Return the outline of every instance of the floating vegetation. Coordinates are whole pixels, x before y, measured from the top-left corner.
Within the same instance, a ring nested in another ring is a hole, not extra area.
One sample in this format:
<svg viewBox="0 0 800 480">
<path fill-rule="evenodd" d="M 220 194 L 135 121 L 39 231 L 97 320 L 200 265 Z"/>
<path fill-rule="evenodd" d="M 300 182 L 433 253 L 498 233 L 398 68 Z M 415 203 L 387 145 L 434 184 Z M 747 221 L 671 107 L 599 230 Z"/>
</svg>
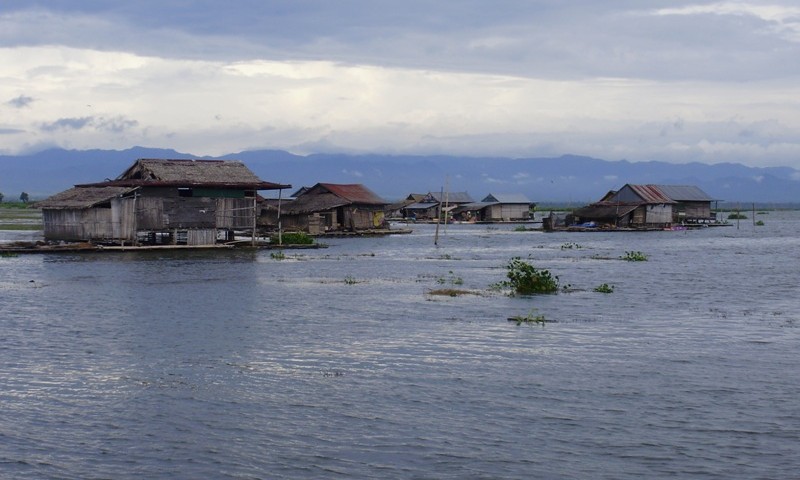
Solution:
<svg viewBox="0 0 800 480">
<path fill-rule="evenodd" d="M 608 294 L 614 292 L 614 286 L 606 283 L 604 283 L 594 288 L 594 291 L 600 293 L 604 293 Z"/>
<path fill-rule="evenodd" d="M 271 236 L 269 241 L 273 244 L 296 245 L 310 245 L 314 243 L 314 238 L 304 232 L 286 232 L 281 235 L 280 243 L 277 234 Z"/>
<path fill-rule="evenodd" d="M 735 213 L 730 213 L 727 217 L 727 219 L 739 220 L 748 218 L 745 214 L 734 212 Z"/>
<path fill-rule="evenodd" d="M 431 290 L 426 293 L 429 295 L 440 296 L 444 296 L 455 297 L 465 295 L 479 295 L 479 293 L 471 290 L 458 289 L 448 288 L 444 288 L 438 289 Z"/>
<path fill-rule="evenodd" d="M 360 282 L 350 275 L 346 275 L 344 279 L 344 283 L 347 285 L 354 285 Z"/>
<path fill-rule="evenodd" d="M 763 221 L 762 220 L 758 220 L 755 224 L 757 226 L 763 226 L 765 225 Z"/>
<path fill-rule="evenodd" d="M 501 288 L 511 288 L 513 293 L 522 295 L 556 293 L 559 288 L 559 277 L 552 275 L 549 270 L 535 268 L 534 266 L 518 257 L 513 257 L 506 266 L 507 270 L 506 276 L 508 280 L 497 283 L 494 287 Z"/>
<path fill-rule="evenodd" d="M 543 326 L 548 322 L 543 314 L 535 315 L 536 308 L 532 308 L 526 316 L 516 315 L 518 316 L 509 317 L 508 320 L 516 322 L 517 326 L 524 324 L 539 324 Z"/>
<path fill-rule="evenodd" d="M 0 258 L 14 258 L 19 256 L 19 253 L 10 251 L 3 251 L 1 252 L 0 253 Z"/>
<path fill-rule="evenodd" d="M 640 251 L 626 251 L 624 256 L 619 257 L 623 260 L 628 261 L 647 261 L 648 259 L 647 255 Z"/>
<path fill-rule="evenodd" d="M 463 278 L 454 274 L 454 273 L 451 269 L 446 276 L 439 277 L 436 282 L 444 286 L 444 284 L 461 285 L 464 283 Z"/>
<path fill-rule="evenodd" d="M 525 232 L 529 230 L 523 225 L 517 225 L 513 230 L 513 231 L 518 232 Z"/>
<path fill-rule="evenodd" d="M 580 249 L 583 247 L 582 246 L 576 243 L 572 242 L 568 242 L 561 245 L 561 249 L 563 250 L 572 249 Z"/>
<path fill-rule="evenodd" d="M 285 253 L 283 251 L 279 250 L 280 251 L 272 252 L 269 254 L 272 259 L 280 261 L 280 260 L 284 260 L 286 257 Z"/>
</svg>

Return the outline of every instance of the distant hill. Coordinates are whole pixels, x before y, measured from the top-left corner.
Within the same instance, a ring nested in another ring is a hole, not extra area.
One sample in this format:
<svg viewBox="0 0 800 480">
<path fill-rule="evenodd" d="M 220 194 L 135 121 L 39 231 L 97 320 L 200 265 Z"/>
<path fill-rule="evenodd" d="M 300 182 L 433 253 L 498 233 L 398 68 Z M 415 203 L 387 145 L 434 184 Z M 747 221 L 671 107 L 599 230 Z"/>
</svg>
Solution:
<svg viewBox="0 0 800 480">
<path fill-rule="evenodd" d="M 695 184 L 713 197 L 727 202 L 800 203 L 800 171 L 787 167 L 754 168 L 738 164 L 719 164 L 609 161 L 570 154 L 554 158 L 493 158 L 481 157 L 318 154 L 301 156 L 278 150 L 247 151 L 218 157 L 198 157 L 172 150 L 136 147 L 126 150 L 88 150 L 84 151 L 53 149 L 23 156 L 0 156 L 0 189 L 10 201 L 25 190 L 33 198 L 43 198 L 81 183 L 89 183 L 115 177 L 139 158 L 213 158 L 242 160 L 263 180 L 292 184 L 295 188 L 320 182 L 341 183 L 362 183 L 388 200 L 397 200 L 410 194 L 441 190 L 468 191 L 477 201 L 490 193 L 523 193 L 536 202 L 560 202 L 578 205 L 598 199 L 609 190 L 619 188 L 626 183 Z"/>
</svg>

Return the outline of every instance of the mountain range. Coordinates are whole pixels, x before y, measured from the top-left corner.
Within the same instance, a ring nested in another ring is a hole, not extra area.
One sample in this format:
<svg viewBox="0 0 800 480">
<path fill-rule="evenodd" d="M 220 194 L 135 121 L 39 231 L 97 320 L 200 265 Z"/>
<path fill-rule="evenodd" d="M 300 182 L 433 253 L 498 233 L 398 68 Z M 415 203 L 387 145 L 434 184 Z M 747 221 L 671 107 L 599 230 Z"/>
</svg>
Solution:
<svg viewBox="0 0 800 480">
<path fill-rule="evenodd" d="M 719 164 L 612 161 L 574 155 L 546 158 L 526 158 L 388 155 L 315 154 L 304 156 L 278 150 L 254 150 L 216 157 L 199 157 L 166 149 L 136 147 L 126 150 L 75 150 L 51 149 L 27 155 L 0 157 L 0 190 L 8 200 L 16 199 L 23 190 L 33 199 L 43 198 L 81 183 L 91 183 L 115 178 L 138 158 L 203 159 L 241 160 L 264 181 L 292 184 L 295 189 L 320 182 L 337 183 L 362 183 L 388 201 L 395 201 L 413 193 L 445 190 L 467 192 L 477 201 L 489 194 L 522 193 L 535 202 L 582 204 L 599 199 L 609 190 L 618 189 L 626 183 L 696 185 L 714 198 L 727 203 L 748 202 L 783 204 L 800 203 L 800 170 L 788 167 L 753 167 L 732 163 Z"/>
</svg>

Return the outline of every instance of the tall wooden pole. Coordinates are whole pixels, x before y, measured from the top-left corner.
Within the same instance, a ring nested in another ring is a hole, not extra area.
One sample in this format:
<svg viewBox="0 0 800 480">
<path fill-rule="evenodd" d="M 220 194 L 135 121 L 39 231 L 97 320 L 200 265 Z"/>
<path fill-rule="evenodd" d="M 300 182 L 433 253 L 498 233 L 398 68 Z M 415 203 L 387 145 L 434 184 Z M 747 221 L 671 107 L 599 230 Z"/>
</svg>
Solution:
<svg viewBox="0 0 800 480">
<path fill-rule="evenodd" d="M 253 210 L 252 233 L 252 239 L 251 243 L 254 248 L 256 245 L 256 239 L 257 217 L 257 191 L 254 190 L 253 195 Z"/>
</svg>

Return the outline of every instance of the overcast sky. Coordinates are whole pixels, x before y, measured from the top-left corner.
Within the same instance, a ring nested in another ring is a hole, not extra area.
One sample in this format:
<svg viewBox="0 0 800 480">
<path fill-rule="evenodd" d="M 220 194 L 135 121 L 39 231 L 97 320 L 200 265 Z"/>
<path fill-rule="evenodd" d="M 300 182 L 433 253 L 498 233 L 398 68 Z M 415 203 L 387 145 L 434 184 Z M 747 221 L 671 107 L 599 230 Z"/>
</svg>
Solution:
<svg viewBox="0 0 800 480">
<path fill-rule="evenodd" d="M 197 155 L 213 155 L 265 148 L 285 149 L 297 153 L 331 152 L 533 157 L 572 153 L 614 160 L 718 163 L 732 161 L 754 166 L 800 166 L 800 4 L 795 0 L 736 1 L 546 0 L 333 0 L 70 1 L 2 0 L 0 12 L 0 154 L 18 154 L 50 147 L 122 149 L 137 145 L 170 148 Z"/>
</svg>

